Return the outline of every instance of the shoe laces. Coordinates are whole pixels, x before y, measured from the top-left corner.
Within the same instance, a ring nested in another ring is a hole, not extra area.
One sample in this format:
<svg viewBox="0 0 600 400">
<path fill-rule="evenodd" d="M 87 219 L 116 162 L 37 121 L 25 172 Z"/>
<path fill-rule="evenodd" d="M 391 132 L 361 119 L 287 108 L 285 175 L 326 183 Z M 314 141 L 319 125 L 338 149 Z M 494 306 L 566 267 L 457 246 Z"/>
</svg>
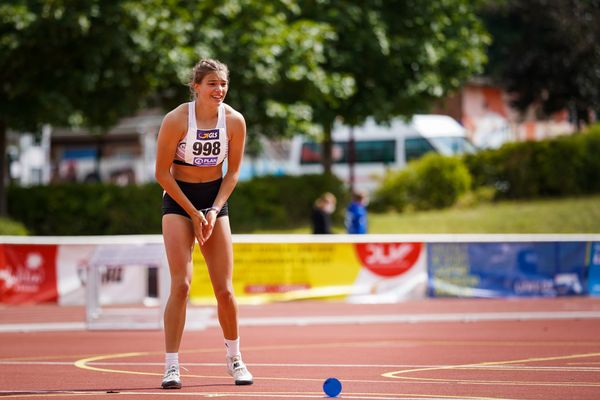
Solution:
<svg viewBox="0 0 600 400">
<path fill-rule="evenodd" d="M 181 374 L 179 374 L 179 368 L 175 365 L 171 365 L 167 370 L 165 374 L 165 378 L 170 377 L 177 377 Z"/>
<path fill-rule="evenodd" d="M 241 356 L 235 356 L 230 358 L 231 369 L 235 371 L 240 369 L 245 368 L 244 362 L 242 361 Z"/>
</svg>

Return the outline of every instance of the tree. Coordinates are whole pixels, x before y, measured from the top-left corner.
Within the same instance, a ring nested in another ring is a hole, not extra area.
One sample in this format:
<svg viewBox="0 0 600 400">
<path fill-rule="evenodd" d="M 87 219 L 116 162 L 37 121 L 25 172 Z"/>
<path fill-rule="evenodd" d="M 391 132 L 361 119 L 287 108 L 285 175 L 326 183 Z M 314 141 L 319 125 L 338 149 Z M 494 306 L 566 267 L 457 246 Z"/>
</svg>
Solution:
<svg viewBox="0 0 600 400">
<path fill-rule="evenodd" d="M 191 33 L 188 44 L 195 54 L 219 58 L 231 66 L 229 103 L 243 110 L 248 121 L 249 131 L 272 137 L 288 136 L 296 133 L 323 134 L 328 139 L 335 119 L 341 116 L 347 123 L 358 124 L 372 114 L 381 122 L 397 115 L 406 115 L 425 110 L 433 100 L 441 97 L 481 69 L 485 59 L 484 49 L 488 39 L 474 13 L 474 7 L 469 0 L 447 0 L 435 2 L 426 8 L 417 0 L 359 2 L 352 0 L 306 0 L 265 2 L 256 0 L 206 0 L 190 11 L 190 23 L 203 29 Z"/>
<path fill-rule="evenodd" d="M 514 97 L 513 103 L 521 112 L 532 106 L 539 106 L 542 112 L 547 115 L 560 110 L 569 109 L 579 128 L 580 122 L 589 122 L 590 110 L 600 110 L 600 23 L 600 0 L 507 0 L 499 4 L 493 2 L 482 8 L 481 14 L 494 38 L 490 51 L 489 74 L 496 78 Z"/>
<path fill-rule="evenodd" d="M 0 89 L 0 95 L 7 100 L 0 105 L 0 124 L 3 144 L 6 130 L 35 130 L 44 123 L 62 126 L 82 125 L 99 131 L 113 125 L 120 117 L 130 114 L 147 104 L 171 107 L 181 102 L 186 96 L 190 68 L 200 57 L 215 57 L 230 65 L 232 84 L 228 102 L 244 111 L 251 132 L 272 136 L 283 136 L 316 129 L 312 121 L 312 110 L 305 96 L 305 87 L 317 88 L 314 93 L 325 93 L 340 83 L 331 79 L 322 67 L 324 37 L 332 34 L 330 26 L 306 20 L 292 22 L 289 17 L 300 12 L 295 1 L 221 0 L 207 0 L 190 7 L 187 2 L 176 0 L 162 1 L 156 0 L 107 2 L 96 0 L 85 2 L 38 0 L 26 0 L 0 5 L 0 79 L 5 83 Z M 6 152 L 0 148 L 1 158 Z"/>
<path fill-rule="evenodd" d="M 315 119 L 323 127 L 325 134 L 323 149 L 326 173 L 331 169 L 330 135 L 335 119 L 340 116 L 348 124 L 353 126 L 361 123 L 370 115 L 380 122 L 385 122 L 396 116 L 408 116 L 418 111 L 426 111 L 435 100 L 441 98 L 475 74 L 481 72 L 486 61 L 485 49 L 489 39 L 475 13 L 477 3 L 467 0 L 450 0 L 427 2 L 426 7 L 420 0 L 377 0 L 366 2 L 347 0 L 300 0 L 302 12 L 300 17 L 331 25 L 336 35 L 327 39 L 325 46 L 325 71 L 346 78 L 351 95 L 319 97 L 313 104 Z"/>
<path fill-rule="evenodd" d="M 333 27 L 328 24 L 300 17 L 301 11 L 298 1 L 224 0 L 206 0 L 190 11 L 190 21 L 195 26 L 202 26 L 203 30 L 191 32 L 187 43 L 194 53 L 200 56 L 217 58 L 229 65 L 231 84 L 227 102 L 243 111 L 246 118 L 251 140 L 259 134 L 269 137 L 285 137 L 301 132 L 313 132 L 319 128 L 314 123 L 312 102 L 317 98 L 333 93 L 338 97 L 344 97 L 343 87 L 345 83 L 339 75 L 325 70 L 324 42 L 335 35 Z"/>
<path fill-rule="evenodd" d="M 5 130 L 35 130 L 42 124 L 107 127 L 146 104 L 174 104 L 183 98 L 190 67 L 200 57 L 215 57 L 231 66 L 229 103 L 245 112 L 250 132 L 277 137 L 301 132 L 316 133 L 323 130 L 329 138 L 334 119 L 339 116 L 349 123 L 358 124 L 371 114 L 382 122 L 396 115 L 407 115 L 426 108 L 430 101 L 442 96 L 480 68 L 485 59 L 483 51 L 486 37 L 472 12 L 471 2 L 467 0 L 440 0 L 425 7 L 417 0 L 375 0 L 367 3 L 347 0 L 282 0 L 267 2 L 256 0 L 208 0 L 190 5 L 182 0 L 127 0 L 78 2 L 70 0 L 14 0 L 0 4 L 0 93 L 4 100 L 0 105 L 0 169 L 5 170 Z M 0 213 L 5 210 L 3 183 L 0 187 Z"/>
<path fill-rule="evenodd" d="M 175 3 L 150 0 L 144 2 L 91 0 L 83 2 L 64 0 L 16 0 L 0 4 L 0 96 L 3 100 L 0 104 L 0 176 L 6 176 L 6 133 L 8 129 L 19 131 L 36 131 L 43 124 L 66 126 L 71 125 L 106 128 L 116 123 L 118 119 L 139 109 L 158 85 L 161 75 L 176 74 L 174 59 L 185 58 L 185 54 L 178 52 L 182 38 L 182 27 L 174 17 Z M 6 215 L 5 190 L 5 178 L 0 181 L 0 215 Z"/>
</svg>

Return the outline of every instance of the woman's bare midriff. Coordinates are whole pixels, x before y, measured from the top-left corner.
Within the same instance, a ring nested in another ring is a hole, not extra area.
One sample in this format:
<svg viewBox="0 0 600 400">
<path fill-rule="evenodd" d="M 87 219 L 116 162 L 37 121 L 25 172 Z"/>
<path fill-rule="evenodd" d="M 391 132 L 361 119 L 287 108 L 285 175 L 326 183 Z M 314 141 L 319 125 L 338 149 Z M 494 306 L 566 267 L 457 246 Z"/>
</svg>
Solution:
<svg viewBox="0 0 600 400">
<path fill-rule="evenodd" d="M 217 180 L 222 177 L 222 165 L 211 167 L 204 167 L 188 166 L 173 164 L 171 168 L 171 173 L 174 178 L 179 181 L 194 183 L 209 182 Z"/>
</svg>

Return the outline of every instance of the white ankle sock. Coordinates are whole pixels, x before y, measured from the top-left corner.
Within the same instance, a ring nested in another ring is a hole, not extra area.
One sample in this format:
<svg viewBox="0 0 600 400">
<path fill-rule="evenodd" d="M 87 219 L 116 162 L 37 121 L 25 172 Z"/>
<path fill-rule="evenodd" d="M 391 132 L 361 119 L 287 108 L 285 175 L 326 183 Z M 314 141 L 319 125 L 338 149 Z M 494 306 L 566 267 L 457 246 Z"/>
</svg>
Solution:
<svg viewBox="0 0 600 400">
<path fill-rule="evenodd" d="M 178 353 L 165 353 L 165 372 L 169 367 L 174 365 L 178 367 L 179 369 Z"/>
<path fill-rule="evenodd" d="M 235 340 L 231 340 L 225 339 L 225 344 L 227 351 L 227 356 L 229 357 L 233 357 L 240 354 L 239 345 L 240 342 L 239 337 Z"/>
</svg>

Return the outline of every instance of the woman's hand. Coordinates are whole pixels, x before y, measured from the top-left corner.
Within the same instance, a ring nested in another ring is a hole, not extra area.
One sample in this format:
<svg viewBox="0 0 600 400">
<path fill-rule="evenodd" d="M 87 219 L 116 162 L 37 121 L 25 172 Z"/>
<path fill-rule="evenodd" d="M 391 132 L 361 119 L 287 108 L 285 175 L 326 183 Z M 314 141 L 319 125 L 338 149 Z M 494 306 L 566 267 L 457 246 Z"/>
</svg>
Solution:
<svg viewBox="0 0 600 400">
<path fill-rule="evenodd" d="M 193 224 L 194 234 L 200 246 L 204 244 L 208 238 L 204 233 L 204 227 L 207 223 L 207 220 L 203 212 L 197 209 L 197 212 L 192 214 L 191 218 Z"/>
<path fill-rule="evenodd" d="M 215 208 L 211 208 L 205 211 L 205 218 L 206 222 L 202 227 L 202 235 L 205 241 L 208 240 L 212 233 L 216 222 L 218 212 Z"/>
</svg>

